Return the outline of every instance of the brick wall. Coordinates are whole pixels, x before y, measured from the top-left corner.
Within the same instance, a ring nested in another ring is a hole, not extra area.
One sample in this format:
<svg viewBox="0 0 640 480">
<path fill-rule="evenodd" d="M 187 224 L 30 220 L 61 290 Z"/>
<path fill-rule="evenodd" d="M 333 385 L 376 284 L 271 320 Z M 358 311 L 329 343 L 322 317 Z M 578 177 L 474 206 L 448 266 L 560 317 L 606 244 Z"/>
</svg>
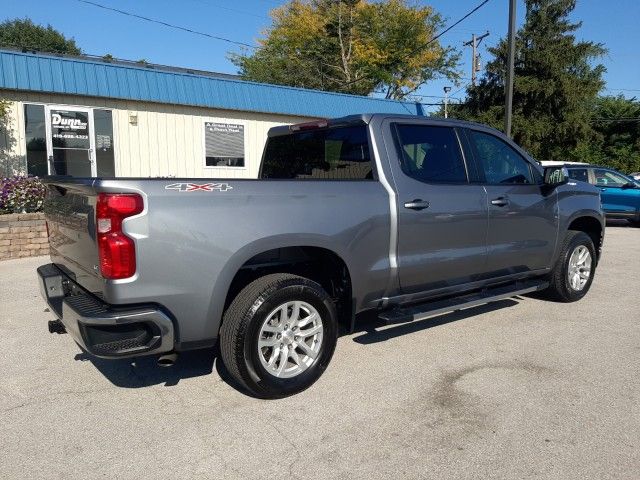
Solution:
<svg viewBox="0 0 640 480">
<path fill-rule="evenodd" d="M 16 214 L 0 215 L 0 260 L 32 256 L 47 255 L 49 252 L 49 247 L 44 217 L 44 213 L 29 213 L 25 214 Z"/>
</svg>

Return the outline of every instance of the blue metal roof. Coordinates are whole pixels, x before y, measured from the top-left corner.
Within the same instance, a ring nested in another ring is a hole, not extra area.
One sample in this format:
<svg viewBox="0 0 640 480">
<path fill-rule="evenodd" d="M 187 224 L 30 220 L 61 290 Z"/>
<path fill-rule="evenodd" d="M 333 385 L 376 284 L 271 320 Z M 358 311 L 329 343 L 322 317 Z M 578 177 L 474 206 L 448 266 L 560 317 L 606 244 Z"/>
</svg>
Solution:
<svg viewBox="0 0 640 480">
<path fill-rule="evenodd" d="M 314 117 L 337 117 L 360 113 L 401 113 L 422 114 L 421 105 L 413 103 L 282 86 L 265 84 L 186 73 L 157 70 L 127 65 L 111 64 L 94 60 L 0 50 L 0 89 L 44 92 L 198 106 L 221 109 L 261 112 Z"/>
</svg>

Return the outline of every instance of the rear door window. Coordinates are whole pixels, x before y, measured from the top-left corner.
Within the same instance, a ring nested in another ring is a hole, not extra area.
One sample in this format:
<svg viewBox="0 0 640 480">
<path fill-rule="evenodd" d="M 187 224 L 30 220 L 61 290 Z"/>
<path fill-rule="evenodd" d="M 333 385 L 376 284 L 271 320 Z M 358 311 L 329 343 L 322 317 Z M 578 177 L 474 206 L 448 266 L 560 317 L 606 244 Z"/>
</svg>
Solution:
<svg viewBox="0 0 640 480">
<path fill-rule="evenodd" d="M 585 168 L 577 168 L 575 169 L 569 169 L 569 178 L 580 181 L 589 183 L 588 174 L 588 170 Z"/>
<path fill-rule="evenodd" d="M 374 180 L 367 128 L 365 124 L 356 126 L 316 129 L 272 137 L 268 139 L 263 160 L 261 178 L 268 179 L 351 180 Z"/>
<path fill-rule="evenodd" d="M 402 171 L 409 176 L 419 181 L 427 183 L 467 183 L 467 173 L 456 134 L 453 128 L 425 125 L 397 124 L 396 128 L 400 152 Z"/>
</svg>

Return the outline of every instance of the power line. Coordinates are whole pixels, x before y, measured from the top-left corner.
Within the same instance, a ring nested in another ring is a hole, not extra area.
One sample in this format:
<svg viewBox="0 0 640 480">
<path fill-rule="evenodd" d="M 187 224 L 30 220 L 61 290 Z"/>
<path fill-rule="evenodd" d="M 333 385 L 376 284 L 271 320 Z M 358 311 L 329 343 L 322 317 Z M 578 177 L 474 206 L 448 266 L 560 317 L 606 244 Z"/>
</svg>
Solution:
<svg viewBox="0 0 640 480">
<path fill-rule="evenodd" d="M 449 98 L 452 98 L 459 99 L 454 96 L 457 94 L 461 91 L 465 89 L 471 85 L 471 82 L 470 82 L 460 88 L 451 94 Z"/>
<path fill-rule="evenodd" d="M 216 36 L 205 32 L 201 32 L 193 29 L 172 24 L 159 20 L 154 19 L 111 7 L 87 0 L 75 0 L 78 2 L 86 4 L 106 10 L 115 12 L 124 15 L 140 19 L 148 22 L 162 25 L 171 28 L 202 36 L 236 45 L 252 48 L 257 48 L 256 46 L 222 37 Z"/>
<path fill-rule="evenodd" d="M 422 50 L 423 50 L 463 21 L 485 5 L 491 0 L 483 0 L 483 1 L 455 22 L 436 35 L 426 43 L 412 50 L 409 54 L 405 56 L 404 60 L 408 59 L 411 56 Z M 351 81 L 346 83 L 345 86 L 351 85 L 351 84 L 366 80 L 371 78 L 365 76 Z"/>
<path fill-rule="evenodd" d="M 437 35 L 429 42 L 424 46 L 428 45 L 452 29 L 474 13 L 489 2 L 491 0 L 485 0 L 479 4 L 466 14 L 458 20 Z"/>
<path fill-rule="evenodd" d="M 640 89 L 619 88 L 618 88 L 605 88 L 605 90 L 610 91 L 625 91 L 640 92 Z"/>
<path fill-rule="evenodd" d="M 412 50 L 410 54 L 406 56 L 407 58 L 412 55 L 422 50 L 434 42 L 439 38 L 448 32 L 482 7 L 487 4 L 491 0 L 484 0 L 479 4 L 455 22 L 436 35 L 430 40 L 421 46 L 417 47 L 416 49 Z"/>
<path fill-rule="evenodd" d="M 441 99 L 445 98 L 445 96 L 435 95 L 429 95 L 413 93 L 411 93 L 406 96 L 409 96 L 413 98 L 430 98 Z M 375 90 L 371 93 L 385 94 L 386 92 L 382 90 Z M 459 98 L 451 96 L 447 97 L 450 99 L 462 100 Z"/>
</svg>

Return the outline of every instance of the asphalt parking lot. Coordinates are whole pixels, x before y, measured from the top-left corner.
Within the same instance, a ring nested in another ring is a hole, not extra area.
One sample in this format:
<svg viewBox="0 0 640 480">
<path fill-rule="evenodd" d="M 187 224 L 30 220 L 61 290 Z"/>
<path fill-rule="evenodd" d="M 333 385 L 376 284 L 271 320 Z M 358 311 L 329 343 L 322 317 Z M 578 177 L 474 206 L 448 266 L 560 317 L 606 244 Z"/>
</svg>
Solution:
<svg viewBox="0 0 640 480">
<path fill-rule="evenodd" d="M 285 478 L 478 478 L 636 479 L 640 477 L 640 229 L 611 225 L 607 230 L 604 253 L 590 294 L 578 304 L 559 304 L 528 297 L 501 302 L 416 323 L 384 328 L 365 322 L 357 333 L 341 337 L 330 368 L 309 391 L 277 402 L 252 399 L 230 386 L 212 351 L 184 354 L 172 369 L 160 369 L 152 359 L 110 362 L 88 359 L 67 335 L 49 335 L 46 322 L 52 318 L 38 292 L 34 268 L 48 261 L 47 257 L 0 262 L 0 411 L 0 479 L 84 478 Z"/>
</svg>

